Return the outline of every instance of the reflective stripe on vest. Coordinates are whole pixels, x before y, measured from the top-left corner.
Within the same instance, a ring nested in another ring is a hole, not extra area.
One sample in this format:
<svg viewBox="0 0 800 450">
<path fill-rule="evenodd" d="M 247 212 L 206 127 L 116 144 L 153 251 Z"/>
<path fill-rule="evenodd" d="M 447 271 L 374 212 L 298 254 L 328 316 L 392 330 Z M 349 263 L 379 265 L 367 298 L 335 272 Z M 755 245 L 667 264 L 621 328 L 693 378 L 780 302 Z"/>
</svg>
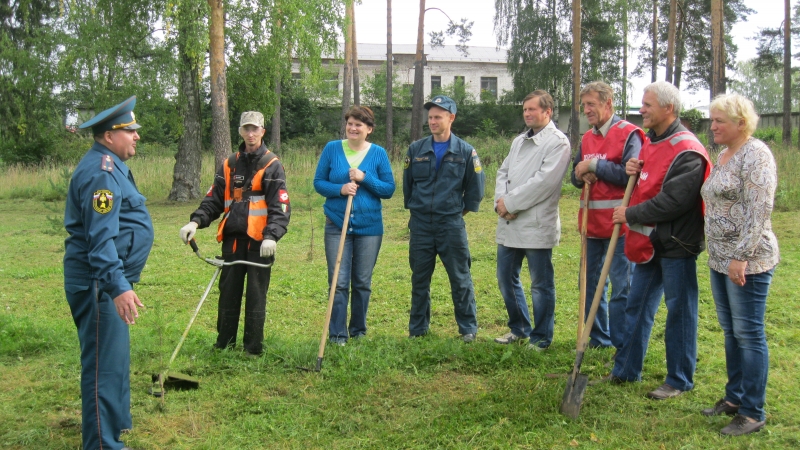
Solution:
<svg viewBox="0 0 800 450">
<path fill-rule="evenodd" d="M 584 133 L 581 143 L 581 160 L 602 159 L 615 164 L 621 164 L 625 146 L 633 133 L 638 133 L 644 142 L 644 135 L 641 129 L 627 121 L 621 120 L 610 127 L 605 137 L 590 130 Z M 611 237 L 614 228 L 612 218 L 614 208 L 621 205 L 621 201 L 624 195 L 625 186 L 619 186 L 599 179 L 591 187 L 589 203 L 590 215 L 587 224 L 587 237 L 607 239 Z M 578 225 L 582 224 L 583 208 L 583 198 L 581 198 L 581 208 L 578 214 Z M 626 234 L 627 228 L 624 223 L 620 231 L 621 236 Z"/>
<path fill-rule="evenodd" d="M 654 144 L 646 140 L 639 157 L 644 163 L 638 182 L 631 197 L 630 206 L 638 205 L 653 198 L 661 191 L 666 175 L 680 154 L 687 151 L 691 151 L 699 154 L 706 160 L 706 167 L 703 179 L 706 180 L 711 170 L 711 163 L 705 148 L 693 134 L 687 131 L 683 131 Z M 653 259 L 655 251 L 650 236 L 656 228 L 656 224 L 628 224 L 629 230 L 625 243 L 625 254 L 631 262 L 639 264 L 648 262 Z"/>
<path fill-rule="evenodd" d="M 265 171 L 274 161 L 278 160 L 277 156 L 268 151 L 264 154 L 258 162 L 262 163 L 268 155 L 272 155 L 271 159 L 265 163 L 264 167 L 259 168 L 253 176 L 251 184 L 251 189 L 244 194 L 248 196 L 242 200 L 248 202 L 247 234 L 255 240 L 259 241 L 263 240 L 263 231 L 267 224 L 268 214 L 268 206 L 262 187 L 262 182 Z M 230 213 L 230 208 L 234 201 L 230 182 L 231 176 L 231 172 L 230 163 L 238 160 L 238 153 L 237 153 L 226 159 L 224 164 L 225 186 L 224 209 L 223 217 L 218 226 L 217 239 L 220 243 L 223 239 L 223 229 Z M 252 193 L 261 191 L 262 195 L 247 195 L 247 192 Z"/>
</svg>

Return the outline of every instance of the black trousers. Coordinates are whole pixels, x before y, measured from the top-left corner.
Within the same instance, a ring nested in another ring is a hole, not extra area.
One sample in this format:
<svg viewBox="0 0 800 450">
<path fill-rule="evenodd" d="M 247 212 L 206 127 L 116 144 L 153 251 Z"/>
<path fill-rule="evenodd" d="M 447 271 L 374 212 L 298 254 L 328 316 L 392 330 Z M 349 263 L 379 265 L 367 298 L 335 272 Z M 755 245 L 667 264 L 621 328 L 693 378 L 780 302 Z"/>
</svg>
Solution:
<svg viewBox="0 0 800 450">
<path fill-rule="evenodd" d="M 220 293 L 217 325 L 218 337 L 215 346 L 219 348 L 235 347 L 243 294 L 245 294 L 245 312 L 243 344 L 245 351 L 252 354 L 261 354 L 263 350 L 262 346 L 266 311 L 266 298 L 270 281 L 271 269 L 240 264 L 224 267 L 221 272 L 219 284 Z M 246 236 L 235 236 L 229 238 L 224 236 L 222 247 L 223 258 L 227 262 L 244 260 L 261 264 L 271 263 L 272 259 L 260 258 L 260 242 Z M 247 282 L 245 291 L 245 277 Z"/>
</svg>

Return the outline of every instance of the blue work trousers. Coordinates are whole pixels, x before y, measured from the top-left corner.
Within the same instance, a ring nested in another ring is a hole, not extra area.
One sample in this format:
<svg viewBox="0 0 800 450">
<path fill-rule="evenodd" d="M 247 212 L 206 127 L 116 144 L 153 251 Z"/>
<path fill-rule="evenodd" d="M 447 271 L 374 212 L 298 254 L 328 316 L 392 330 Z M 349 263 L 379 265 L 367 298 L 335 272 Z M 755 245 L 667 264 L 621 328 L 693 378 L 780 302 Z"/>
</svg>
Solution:
<svg viewBox="0 0 800 450">
<path fill-rule="evenodd" d="M 624 380 L 635 381 L 640 379 L 654 321 L 663 294 L 667 310 L 667 315 L 664 334 L 667 368 L 666 384 L 682 391 L 692 390 L 697 358 L 698 290 L 696 268 L 696 256 L 684 258 L 656 258 L 649 263 L 637 264 L 634 269 L 630 292 L 626 309 L 626 337 L 622 348 L 617 354 L 612 374 Z"/>
<path fill-rule="evenodd" d="M 426 334 L 429 328 L 431 306 L 430 285 L 436 262 L 436 255 L 441 259 L 449 278 L 454 309 L 459 335 L 477 333 L 476 304 L 473 285 L 470 272 L 471 260 L 464 221 L 460 217 L 453 223 L 433 223 L 417 220 L 412 217 L 410 221 L 409 263 L 412 271 L 412 293 L 409 326 L 409 335 L 414 336 Z"/>
<path fill-rule="evenodd" d="M 633 265 L 624 254 L 625 236 L 620 236 L 615 248 L 608 276 L 605 281 L 601 299 L 590 335 L 589 346 L 594 347 L 614 347 L 618 350 L 622 348 L 625 332 L 625 309 L 630 289 L 630 283 Z M 586 293 L 585 318 L 588 317 L 611 239 L 602 239 L 588 238 L 587 242 Z M 608 284 L 610 280 L 611 288 L 610 300 L 607 302 Z"/>
<path fill-rule="evenodd" d="M 112 298 L 107 293 L 99 291 L 95 283 L 89 286 L 85 282 L 75 283 L 65 281 L 66 295 L 78 333 L 81 353 L 82 440 L 84 450 L 109 449 L 117 450 L 125 447 L 120 438 L 121 430 L 133 428 L 130 410 L 130 339 L 128 326 L 119 316 Z"/>
</svg>

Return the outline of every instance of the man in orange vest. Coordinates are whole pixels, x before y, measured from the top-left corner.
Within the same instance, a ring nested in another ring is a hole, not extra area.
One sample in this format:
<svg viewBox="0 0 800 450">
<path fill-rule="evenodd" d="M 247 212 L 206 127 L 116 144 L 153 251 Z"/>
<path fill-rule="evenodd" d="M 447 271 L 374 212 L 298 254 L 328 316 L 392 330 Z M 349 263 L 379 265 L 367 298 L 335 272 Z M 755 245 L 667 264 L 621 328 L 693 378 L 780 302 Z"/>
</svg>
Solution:
<svg viewBox="0 0 800 450">
<path fill-rule="evenodd" d="M 635 265 L 626 310 L 626 333 L 622 349 L 617 354 L 609 382 L 639 381 L 655 316 L 663 294 L 667 310 L 664 339 L 666 351 L 667 373 L 665 383 L 647 394 L 650 399 L 661 400 L 675 397 L 692 388 L 697 356 L 698 290 L 696 267 L 697 256 L 704 248 L 704 211 L 700 188 L 710 172 L 711 163 L 704 147 L 679 121 L 680 95 L 678 89 L 668 82 L 659 81 L 645 87 L 640 112 L 648 132 L 638 159 L 632 157 L 626 164 L 626 174 L 639 176 L 628 208 L 620 206 L 613 211 L 613 223 L 627 223 L 629 228 L 625 244 L 625 254 Z"/>
<path fill-rule="evenodd" d="M 582 140 L 573 162 L 572 185 L 582 189 L 586 183 L 590 184 L 587 230 L 586 257 L 586 297 L 589 302 L 585 309 L 587 317 L 591 305 L 614 227 L 611 219 L 614 207 L 620 206 L 628 179 L 625 170 L 625 161 L 638 157 L 644 138 L 644 132 L 638 127 L 614 115 L 612 87 L 601 81 L 588 83 L 581 91 L 580 96 L 585 116 L 592 128 L 583 135 Z M 625 327 L 625 309 L 630 287 L 631 264 L 624 254 L 625 235 L 627 228 L 623 226 L 614 253 L 609 273 L 612 289 L 610 298 L 606 303 L 606 293 L 609 279 L 605 280 L 605 286 L 591 331 L 589 347 L 622 349 Z M 582 224 L 583 204 L 588 200 L 582 197 L 577 223 Z"/>
<path fill-rule="evenodd" d="M 180 237 L 186 243 L 193 238 L 197 229 L 207 227 L 222 214 L 224 216 L 218 225 L 217 240 L 222 243 L 222 254 L 226 262 L 241 260 L 262 264 L 266 264 L 273 260 L 278 240 L 286 233 L 291 211 L 284 170 L 276 155 L 268 150 L 263 142 L 264 118 L 260 112 L 248 111 L 241 115 L 239 133 L 244 141 L 239 147 L 239 151 L 230 156 L 216 174 L 214 182 L 199 207 L 190 217 L 190 222 L 180 230 Z M 218 337 L 214 347 L 218 349 L 235 347 L 244 286 L 245 276 L 247 280 L 243 345 L 245 352 L 252 356 L 261 355 L 265 319 L 266 297 L 270 280 L 271 269 L 241 264 L 224 267 L 221 272 L 219 286 L 220 293 L 217 325 Z"/>
</svg>

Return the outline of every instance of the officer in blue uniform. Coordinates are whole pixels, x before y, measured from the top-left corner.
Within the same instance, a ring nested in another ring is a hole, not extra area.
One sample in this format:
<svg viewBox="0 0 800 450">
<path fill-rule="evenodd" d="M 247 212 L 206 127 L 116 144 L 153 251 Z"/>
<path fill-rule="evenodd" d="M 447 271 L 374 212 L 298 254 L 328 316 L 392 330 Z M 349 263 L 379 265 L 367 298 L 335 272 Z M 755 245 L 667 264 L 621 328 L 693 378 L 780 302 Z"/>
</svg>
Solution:
<svg viewBox="0 0 800 450">
<path fill-rule="evenodd" d="M 122 103 L 100 113 L 79 127 L 83 129 L 91 127 L 95 142 L 76 167 L 69 186 L 64 223 L 69 236 L 65 241 L 64 274 L 66 296 L 77 328 L 81 351 L 82 436 L 84 449 L 126 449 L 120 438 L 121 431 L 133 428 L 130 407 L 130 339 L 128 327 L 138 316 L 137 307 L 143 306 L 132 287 L 138 282 L 153 243 L 154 234 L 151 219 L 145 204 L 145 198 L 137 189 L 133 175 L 124 162 L 134 155 L 139 136 L 136 130 L 140 128 L 133 113 L 136 97 L 132 97 Z"/>
<path fill-rule="evenodd" d="M 405 160 L 403 178 L 404 207 L 410 210 L 410 227 L 409 261 L 412 272 L 412 294 L 409 327 L 409 337 L 422 336 L 428 332 L 430 321 L 430 284 L 437 254 L 446 268 L 450 282 L 456 320 L 461 338 L 466 343 L 474 341 L 477 332 L 476 305 L 470 270 L 471 261 L 463 216 L 470 211 L 477 212 L 484 194 L 485 176 L 475 149 L 450 131 L 457 109 L 455 102 L 447 96 L 439 95 L 424 105 L 428 112 L 428 125 L 433 135 L 410 144 Z"/>
</svg>

